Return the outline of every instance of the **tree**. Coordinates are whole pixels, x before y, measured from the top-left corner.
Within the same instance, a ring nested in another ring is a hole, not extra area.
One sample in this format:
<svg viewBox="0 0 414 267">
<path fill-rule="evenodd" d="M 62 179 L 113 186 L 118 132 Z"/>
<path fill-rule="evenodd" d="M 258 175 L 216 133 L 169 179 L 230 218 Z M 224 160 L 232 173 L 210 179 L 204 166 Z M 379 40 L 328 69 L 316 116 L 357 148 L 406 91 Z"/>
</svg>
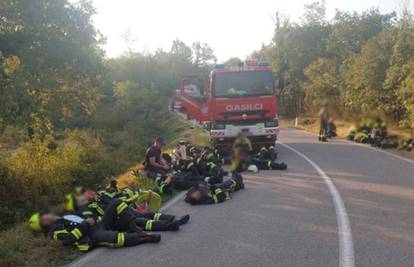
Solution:
<svg viewBox="0 0 414 267">
<path fill-rule="evenodd" d="M 304 25 L 320 25 L 325 23 L 326 15 L 326 0 L 322 0 L 320 1 L 315 1 L 304 5 L 305 12 L 304 13 L 302 19 Z"/>
<path fill-rule="evenodd" d="M 393 40 L 395 39 L 395 30 L 389 30 L 383 32 L 369 40 L 363 47 L 361 53 L 354 56 L 345 63 L 342 68 L 342 78 L 344 86 L 342 91 L 344 110 L 352 114 L 367 114 L 375 112 L 385 114 L 393 109 L 396 104 L 395 101 L 396 97 L 394 92 L 385 90 L 383 87 L 392 53 Z"/>
<path fill-rule="evenodd" d="M 339 106 L 341 94 L 340 89 L 338 75 L 335 64 L 332 60 L 320 58 L 305 69 L 305 74 L 309 80 L 304 83 L 305 101 L 310 111 L 315 111 L 315 108 L 320 107 L 327 101 L 333 106 Z"/>
<path fill-rule="evenodd" d="M 171 49 L 171 54 L 172 54 L 188 62 L 191 62 L 192 60 L 193 53 L 190 47 L 188 46 L 183 42 L 177 39 L 175 41 L 174 39 Z"/>
<path fill-rule="evenodd" d="M 104 73 L 102 58 L 102 52 L 99 48 L 100 36 L 93 26 L 92 17 L 95 11 L 88 0 L 73 4 L 66 0 L 3 0 L 0 9 L 1 18 L 0 31 L 0 50 L 5 58 L 19 58 L 19 68 L 11 75 L 2 76 L 6 83 L 4 90 L 12 92 L 13 104 L 0 114 L 3 119 L 10 122 L 35 123 L 46 132 L 50 130 L 50 125 L 61 127 L 70 122 L 75 118 L 89 116 L 95 111 L 100 98 L 98 88 L 101 84 L 101 78 Z"/>
<path fill-rule="evenodd" d="M 394 45 L 392 49 L 391 65 L 387 72 L 386 78 L 384 82 L 384 90 L 385 90 L 394 96 L 392 104 L 393 104 L 390 108 L 395 120 L 400 121 L 401 125 L 413 127 L 413 109 L 412 104 L 414 103 L 413 90 L 413 82 L 414 64 L 412 63 L 414 59 L 414 22 L 412 14 L 406 9 L 403 13 L 399 23 Z"/>
<path fill-rule="evenodd" d="M 194 55 L 194 65 L 198 67 L 204 67 L 216 62 L 217 58 L 215 57 L 213 49 L 207 44 L 205 43 L 204 43 L 197 42 L 193 43 L 192 48 Z"/>
<path fill-rule="evenodd" d="M 236 67 L 240 66 L 244 63 L 243 62 L 240 58 L 234 57 L 233 57 L 229 59 L 224 63 L 227 66 Z"/>
</svg>

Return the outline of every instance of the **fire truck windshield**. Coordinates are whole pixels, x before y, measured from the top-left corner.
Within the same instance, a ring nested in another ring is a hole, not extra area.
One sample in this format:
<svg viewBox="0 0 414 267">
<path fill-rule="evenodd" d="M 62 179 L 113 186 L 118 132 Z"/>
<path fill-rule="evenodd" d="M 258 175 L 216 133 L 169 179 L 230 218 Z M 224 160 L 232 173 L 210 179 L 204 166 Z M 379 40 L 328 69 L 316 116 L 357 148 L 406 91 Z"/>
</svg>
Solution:
<svg viewBox="0 0 414 267">
<path fill-rule="evenodd" d="M 213 96 L 217 98 L 224 97 L 238 97 L 259 96 L 263 96 L 270 95 L 274 94 L 274 82 L 272 72 L 268 71 L 246 71 L 243 72 L 215 73 L 213 83 Z"/>
</svg>

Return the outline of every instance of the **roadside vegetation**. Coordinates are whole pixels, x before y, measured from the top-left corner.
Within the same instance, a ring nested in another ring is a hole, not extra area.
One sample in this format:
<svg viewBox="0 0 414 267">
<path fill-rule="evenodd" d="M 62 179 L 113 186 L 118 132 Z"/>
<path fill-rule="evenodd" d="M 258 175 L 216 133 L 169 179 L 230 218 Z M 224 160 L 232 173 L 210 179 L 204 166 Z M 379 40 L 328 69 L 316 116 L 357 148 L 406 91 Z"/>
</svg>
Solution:
<svg viewBox="0 0 414 267">
<path fill-rule="evenodd" d="M 287 15 L 279 12 L 274 16 L 275 32 L 272 41 L 254 53 L 252 57 L 269 61 L 274 68 L 278 94 L 280 115 L 287 117 L 315 116 L 322 104 L 328 101 L 332 115 L 341 120 L 356 122 L 379 115 L 390 124 L 410 132 L 414 129 L 414 28 L 413 16 L 407 7 L 398 13 L 381 14 L 379 10 L 374 8 L 361 13 L 338 11 L 332 19 L 326 19 L 326 1 L 322 0 L 307 4 L 300 22 L 292 22 Z"/>
<path fill-rule="evenodd" d="M 64 195 L 77 186 L 95 189 L 106 184 L 109 180 L 119 176 L 142 161 L 145 150 L 155 137 L 160 135 L 172 142 L 188 130 L 189 126 L 168 112 L 169 99 L 178 87 L 180 76 L 186 73 L 207 74 L 215 59 L 212 49 L 206 44 L 197 42 L 189 46 L 178 40 L 173 41 L 170 51 L 159 50 L 154 53 L 142 53 L 130 51 L 115 59 L 106 59 L 100 46 L 104 43 L 104 39 L 92 24 L 93 8 L 90 1 L 44 0 L 5 0 L 0 3 L 0 195 L 0 266 L 56 266 L 68 261 L 78 254 L 75 250 L 62 249 L 61 245 L 42 236 L 33 234 L 23 225 L 30 214 L 37 210 L 60 210 Z"/>
<path fill-rule="evenodd" d="M 78 252 L 70 249 L 63 250 L 59 244 L 28 231 L 23 223 L 34 210 L 59 209 L 64 195 L 78 185 L 95 189 L 117 176 L 123 184 L 137 183 L 129 174 L 129 170 L 141 162 L 146 149 L 156 136 L 161 135 L 172 143 L 179 138 L 184 138 L 195 144 L 206 145 L 209 138 L 198 129 L 188 130 L 189 126 L 168 112 L 169 99 L 178 87 L 180 76 L 184 74 L 207 75 L 216 60 L 213 49 L 207 44 L 198 42 L 189 45 L 175 39 L 168 51 L 160 49 L 153 53 L 129 51 L 117 58 L 107 59 L 101 47 L 105 40 L 91 22 L 95 11 L 90 1 L 48 0 L 1 0 L 0 5 L 0 238 L 0 266 L 55 266 L 74 258 Z M 277 13 L 275 17 L 275 33 L 273 41 L 252 54 L 251 58 L 266 60 L 274 67 L 281 116 L 292 117 L 314 115 L 323 102 L 329 100 L 333 114 L 342 121 L 356 121 L 379 114 L 398 129 L 413 134 L 414 124 L 414 26 L 412 15 L 406 10 L 398 16 L 394 13 L 381 14 L 376 8 L 360 14 L 339 11 L 330 22 L 325 17 L 325 5 L 322 1 L 307 5 L 301 24 L 292 22 L 284 14 Z M 226 63 L 236 67 L 243 61 L 234 57 Z M 131 42 L 126 33 L 125 42 Z"/>
</svg>

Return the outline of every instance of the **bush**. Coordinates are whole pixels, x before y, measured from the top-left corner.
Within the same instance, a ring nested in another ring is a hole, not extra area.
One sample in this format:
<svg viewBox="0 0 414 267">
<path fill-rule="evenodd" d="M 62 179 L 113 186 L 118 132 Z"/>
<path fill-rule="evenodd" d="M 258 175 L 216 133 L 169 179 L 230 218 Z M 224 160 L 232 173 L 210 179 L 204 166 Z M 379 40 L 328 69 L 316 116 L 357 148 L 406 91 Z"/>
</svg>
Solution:
<svg viewBox="0 0 414 267">
<path fill-rule="evenodd" d="M 69 137 L 59 144 L 56 149 L 49 149 L 51 140 L 47 139 L 43 141 L 36 140 L 32 143 L 27 143 L 21 146 L 10 158 L 0 161 L 0 174 L 2 178 L 0 182 L 0 200 L 2 204 L 0 210 L 0 228 L 13 223 L 20 219 L 25 219 L 33 210 L 46 209 L 52 205 L 61 203 L 64 194 L 71 191 L 73 187 L 78 185 L 92 187 L 101 183 L 106 176 L 116 174 L 118 170 L 116 163 L 110 157 L 102 143 L 87 132 L 81 131 L 74 131 L 69 133 Z"/>
</svg>

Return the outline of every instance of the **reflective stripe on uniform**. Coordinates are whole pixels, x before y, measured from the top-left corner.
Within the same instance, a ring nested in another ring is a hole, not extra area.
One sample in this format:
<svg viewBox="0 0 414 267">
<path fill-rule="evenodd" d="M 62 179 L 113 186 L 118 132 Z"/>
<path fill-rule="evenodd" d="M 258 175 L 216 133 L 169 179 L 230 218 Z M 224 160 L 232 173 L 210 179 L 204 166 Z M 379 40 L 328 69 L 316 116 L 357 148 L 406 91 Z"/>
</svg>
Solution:
<svg viewBox="0 0 414 267">
<path fill-rule="evenodd" d="M 104 213 L 104 210 L 95 202 L 92 203 L 88 205 L 89 208 L 93 208 L 93 209 L 97 210 L 97 212 L 101 215 L 105 214 Z"/>
<path fill-rule="evenodd" d="M 216 195 L 222 193 L 223 192 L 221 188 L 217 188 L 217 190 L 216 188 L 214 192 Z"/>
<path fill-rule="evenodd" d="M 153 220 L 149 220 L 147 222 L 146 221 L 145 230 L 149 231 L 153 230 L 152 229 Z"/>
<path fill-rule="evenodd" d="M 232 184 L 231 186 L 232 190 L 233 188 L 234 190 L 237 185 L 237 182 L 233 179 L 230 180 Z"/>
<path fill-rule="evenodd" d="M 211 197 L 212 198 L 213 198 L 215 204 L 219 203 L 218 202 L 218 199 L 216 195 L 215 194 L 210 193 L 207 195 Z"/>
<path fill-rule="evenodd" d="M 117 206 L 117 213 L 118 215 L 122 213 L 128 206 L 126 203 L 122 202 Z"/>
<path fill-rule="evenodd" d="M 78 240 L 82 237 L 82 233 L 78 228 L 74 228 L 76 229 L 73 229 L 70 233 Z"/>
<path fill-rule="evenodd" d="M 268 168 L 271 169 L 272 169 L 272 162 L 270 161 L 268 161 Z"/>
<path fill-rule="evenodd" d="M 79 250 L 80 251 L 84 252 L 89 251 L 90 247 L 89 244 L 80 244 L 76 242 L 77 243 L 75 243 L 77 247 Z"/>
<path fill-rule="evenodd" d="M 153 217 L 154 220 L 160 220 L 160 218 L 162 215 L 162 213 L 155 213 Z"/>
<path fill-rule="evenodd" d="M 56 230 L 58 231 L 54 231 L 53 234 L 53 238 L 54 240 L 58 240 L 58 235 L 61 234 L 68 234 L 68 231 L 66 230 Z"/>
<path fill-rule="evenodd" d="M 164 193 L 164 189 L 166 186 L 165 182 L 164 184 L 163 182 L 159 188 L 161 193 Z"/>
<path fill-rule="evenodd" d="M 217 166 L 215 163 L 211 162 L 207 163 L 208 167 L 212 169 L 213 168 Z"/>
<path fill-rule="evenodd" d="M 193 164 L 195 163 L 191 162 L 187 165 L 187 169 L 189 169 L 195 165 Z"/>
<path fill-rule="evenodd" d="M 117 245 L 121 247 L 122 246 L 124 246 L 125 240 L 125 234 L 123 233 L 118 233 L 117 238 Z"/>
</svg>

